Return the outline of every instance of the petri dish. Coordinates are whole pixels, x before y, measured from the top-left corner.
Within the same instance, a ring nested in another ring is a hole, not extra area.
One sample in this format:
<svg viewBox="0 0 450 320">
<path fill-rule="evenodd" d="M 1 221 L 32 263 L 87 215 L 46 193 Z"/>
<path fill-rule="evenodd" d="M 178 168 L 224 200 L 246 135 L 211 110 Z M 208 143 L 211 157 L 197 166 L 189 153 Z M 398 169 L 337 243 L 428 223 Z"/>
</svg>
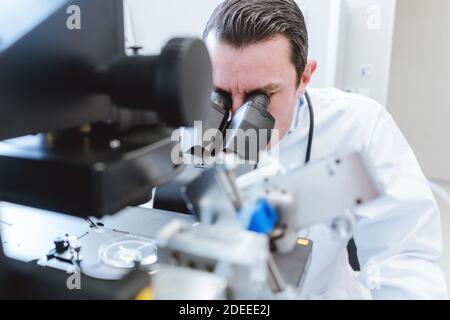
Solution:
<svg viewBox="0 0 450 320">
<path fill-rule="evenodd" d="M 157 245 L 155 240 L 143 237 L 127 236 L 122 238 L 110 240 L 104 243 L 99 249 L 99 258 L 102 263 L 108 266 L 116 268 L 125 269 L 134 268 L 137 262 L 143 266 L 149 265 L 155 263 L 157 260 Z"/>
</svg>

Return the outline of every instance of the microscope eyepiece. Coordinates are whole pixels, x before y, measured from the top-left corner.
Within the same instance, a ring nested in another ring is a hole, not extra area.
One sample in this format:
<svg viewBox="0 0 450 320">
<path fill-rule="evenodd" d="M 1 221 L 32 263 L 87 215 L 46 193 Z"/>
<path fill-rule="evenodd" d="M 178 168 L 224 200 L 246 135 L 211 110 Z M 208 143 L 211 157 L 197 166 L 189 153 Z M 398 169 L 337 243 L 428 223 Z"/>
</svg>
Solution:
<svg viewBox="0 0 450 320">
<path fill-rule="evenodd" d="M 265 93 L 256 93 L 249 96 L 243 106 L 238 109 L 235 113 L 226 134 L 225 143 L 225 150 L 232 151 L 239 155 L 244 159 L 258 162 L 259 157 L 259 151 L 264 150 L 270 141 L 271 135 L 275 125 L 275 120 L 268 110 L 270 103 L 270 99 Z M 251 136 L 253 131 L 257 140 L 251 141 L 245 137 L 248 135 Z"/>
<path fill-rule="evenodd" d="M 225 129 L 228 123 L 231 108 L 232 104 L 231 99 L 228 94 L 220 91 L 213 91 L 210 97 L 212 110 L 207 122 L 210 125 L 207 127 L 211 127 L 217 129 L 221 132 Z"/>
<path fill-rule="evenodd" d="M 267 111 L 270 104 L 270 99 L 268 95 L 263 93 L 253 93 L 255 94 L 251 94 L 246 100 L 246 103 L 250 103 L 255 105 L 253 106 L 258 106 L 263 108 Z"/>
<path fill-rule="evenodd" d="M 211 95 L 211 100 L 213 108 L 217 109 L 219 108 L 223 110 L 230 110 L 232 104 L 230 96 L 226 93 L 221 91 L 213 91 Z"/>
</svg>

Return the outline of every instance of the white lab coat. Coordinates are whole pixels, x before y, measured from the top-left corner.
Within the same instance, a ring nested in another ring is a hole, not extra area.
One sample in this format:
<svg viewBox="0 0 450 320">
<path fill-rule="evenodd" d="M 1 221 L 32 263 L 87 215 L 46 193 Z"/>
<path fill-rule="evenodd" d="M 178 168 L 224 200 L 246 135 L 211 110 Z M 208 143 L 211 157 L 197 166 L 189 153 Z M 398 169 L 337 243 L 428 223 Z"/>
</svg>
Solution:
<svg viewBox="0 0 450 320">
<path fill-rule="evenodd" d="M 437 262 L 441 255 L 442 243 L 440 213 L 432 193 L 412 150 L 388 112 L 382 106 L 370 99 L 357 95 L 345 93 L 335 89 L 317 89 L 310 92 L 315 114 L 315 132 L 311 162 L 344 151 L 360 150 L 364 152 L 373 167 L 376 180 L 380 183 L 385 192 L 382 198 L 355 212 L 356 226 L 354 237 L 358 251 L 358 256 L 361 267 L 361 273 L 354 273 L 348 262 L 346 242 L 335 237 L 329 229 L 323 226 L 316 226 L 300 231 L 301 235 L 313 240 L 314 244 L 310 267 L 300 291 L 303 298 L 332 299 L 447 299 L 447 290 L 443 274 Z M 279 145 L 282 164 L 288 165 L 303 160 L 305 155 L 309 125 L 309 115 L 306 107 L 301 107 L 294 118 L 290 133 L 281 140 Z"/>
</svg>

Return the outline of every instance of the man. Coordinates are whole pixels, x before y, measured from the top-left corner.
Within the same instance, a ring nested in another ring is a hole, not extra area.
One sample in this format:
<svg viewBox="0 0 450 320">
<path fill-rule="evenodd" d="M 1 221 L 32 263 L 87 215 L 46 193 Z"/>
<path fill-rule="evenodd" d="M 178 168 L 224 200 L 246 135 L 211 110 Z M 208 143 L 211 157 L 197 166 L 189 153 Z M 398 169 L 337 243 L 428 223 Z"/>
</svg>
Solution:
<svg viewBox="0 0 450 320">
<path fill-rule="evenodd" d="M 439 211 L 427 182 L 411 149 L 387 111 L 381 106 L 368 98 L 331 89 L 320 90 L 310 90 L 315 116 L 315 132 L 311 161 L 348 150 L 359 150 L 364 152 L 373 166 L 375 176 L 385 192 L 382 199 L 355 212 L 356 228 L 354 236 L 362 272 L 356 274 L 349 265 L 345 242 L 335 239 L 325 230 L 317 226 L 301 231 L 302 235 L 315 241 L 310 268 L 301 290 L 301 295 L 306 298 L 443 299 L 448 298 L 444 277 L 437 263 L 442 249 L 441 225 Z M 302 162 L 305 156 L 309 124 L 309 117 L 304 98 L 305 91 L 317 67 L 317 62 L 313 60 L 308 61 L 308 37 L 302 12 L 293 0 L 226 0 L 217 7 L 206 26 L 204 37 L 212 58 L 215 89 L 228 94 L 232 100 L 232 112 L 236 111 L 244 102 L 248 95 L 255 92 L 263 92 L 270 96 L 270 111 L 276 120 L 275 128 L 279 130 L 281 158 L 289 149 L 289 159 L 282 161 Z"/>
</svg>

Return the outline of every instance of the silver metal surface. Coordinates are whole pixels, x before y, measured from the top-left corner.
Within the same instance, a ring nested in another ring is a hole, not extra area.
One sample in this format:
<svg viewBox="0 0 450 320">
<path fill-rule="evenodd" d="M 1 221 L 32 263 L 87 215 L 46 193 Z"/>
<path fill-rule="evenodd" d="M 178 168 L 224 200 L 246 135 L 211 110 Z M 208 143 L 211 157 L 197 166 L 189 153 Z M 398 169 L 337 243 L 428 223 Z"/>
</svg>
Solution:
<svg viewBox="0 0 450 320">
<path fill-rule="evenodd" d="M 213 274 L 207 272 L 185 268 L 174 266 L 163 264 L 165 265 L 158 265 L 158 270 L 152 277 L 152 286 L 155 298 L 155 299 L 160 300 L 217 300 L 226 299 L 227 282 L 225 279 Z"/>
<path fill-rule="evenodd" d="M 268 238 L 264 235 L 219 225 L 206 225 L 200 224 L 193 227 L 178 221 L 174 221 L 169 224 L 158 234 L 157 238 L 160 262 L 187 268 L 210 272 L 226 279 L 230 290 L 231 298 L 240 299 L 255 297 L 263 298 L 270 289 L 267 285 L 268 273 L 267 267 L 268 263 L 269 247 Z"/>
<path fill-rule="evenodd" d="M 283 224 L 295 230 L 316 224 L 325 223 L 331 224 L 339 216 L 347 217 L 347 211 L 353 209 L 379 197 L 381 193 L 368 168 L 362 156 L 356 152 L 344 155 L 333 157 L 329 159 L 284 173 L 266 177 L 261 176 L 258 181 L 248 179 L 239 184 L 244 196 L 244 201 L 255 204 L 258 199 L 265 198 L 277 209 Z M 254 176 L 258 173 L 250 173 Z"/>
<path fill-rule="evenodd" d="M 191 216 L 151 209 L 137 208 L 128 208 L 114 215 L 99 219 L 92 218 L 91 221 L 98 226 L 94 227 L 84 219 L 63 215 L 57 213 L 4 203 L 0 209 L 0 219 L 2 226 L 2 240 L 5 253 L 10 258 L 27 262 L 40 259 L 46 255 L 54 246 L 53 242 L 55 238 L 68 234 L 75 237 L 80 243 L 82 248 L 81 253 L 83 257 L 81 264 L 82 273 L 101 279 L 120 279 L 128 270 L 106 266 L 100 262 L 98 255 L 99 249 L 105 242 L 115 239 L 121 239 L 128 235 L 132 235 L 150 238 L 154 238 L 159 230 L 175 218 L 189 224 L 195 223 L 195 219 Z M 49 265 L 59 268 L 66 269 L 66 267 L 52 261 Z"/>
<path fill-rule="evenodd" d="M 10 225 L 2 230 L 1 238 L 5 255 L 13 259 L 28 262 L 38 259 L 47 254 L 54 246 L 53 240 L 57 237 L 67 234 L 80 237 L 90 230 L 89 226 L 83 219 L 37 209 L 4 203 L 0 210 L 1 220 Z"/>
<path fill-rule="evenodd" d="M 224 178 L 224 166 L 215 166 L 214 168 L 206 170 L 199 177 L 189 184 L 184 189 L 186 198 L 189 202 L 189 204 L 199 216 L 202 224 L 219 224 L 228 225 L 231 227 L 238 227 L 239 224 L 236 218 L 236 214 L 237 210 L 236 206 L 240 200 L 236 199 L 236 194 L 233 193 L 232 188 L 227 183 L 228 176 Z"/>
<path fill-rule="evenodd" d="M 191 215 L 177 213 L 153 209 L 136 207 L 126 209 L 111 216 L 107 216 L 102 219 L 90 218 L 93 222 L 102 224 L 107 228 L 145 237 L 153 238 L 166 224 L 175 219 L 180 220 L 189 224 L 193 224 L 196 222 L 195 218 Z"/>
</svg>

